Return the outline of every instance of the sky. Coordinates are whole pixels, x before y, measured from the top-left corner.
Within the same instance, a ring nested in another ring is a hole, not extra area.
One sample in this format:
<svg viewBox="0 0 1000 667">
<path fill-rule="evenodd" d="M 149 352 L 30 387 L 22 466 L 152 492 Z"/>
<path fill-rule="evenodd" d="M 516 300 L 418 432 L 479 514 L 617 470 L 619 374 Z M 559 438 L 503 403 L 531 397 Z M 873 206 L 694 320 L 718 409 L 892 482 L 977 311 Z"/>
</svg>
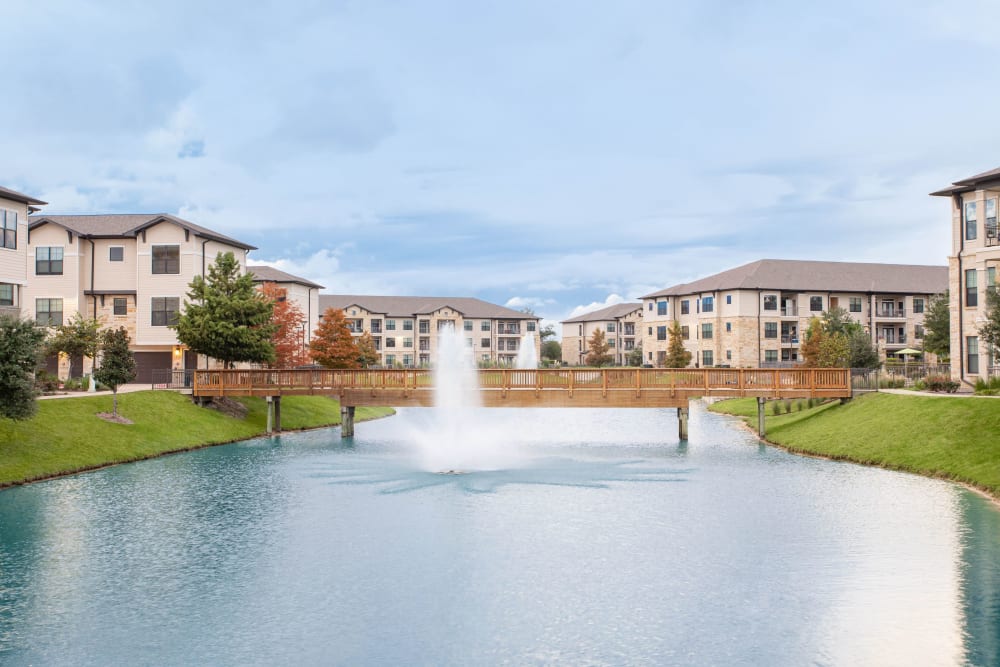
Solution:
<svg viewBox="0 0 1000 667">
<path fill-rule="evenodd" d="M 956 180 L 1000 166 L 1000 134 L 995 131 L 1000 91 L 991 72 L 1000 55 L 1000 6 L 992 0 L 674 1 L 409 0 L 226 2 L 4 0 L 5 37 L 0 42 L 4 97 L 0 110 L 0 184 L 50 202 L 44 213 L 171 213 L 256 246 L 249 259 L 319 282 L 328 293 L 471 296 L 518 309 L 529 308 L 549 323 L 763 258 L 944 265 L 951 248 L 948 201 L 927 194 Z"/>
</svg>

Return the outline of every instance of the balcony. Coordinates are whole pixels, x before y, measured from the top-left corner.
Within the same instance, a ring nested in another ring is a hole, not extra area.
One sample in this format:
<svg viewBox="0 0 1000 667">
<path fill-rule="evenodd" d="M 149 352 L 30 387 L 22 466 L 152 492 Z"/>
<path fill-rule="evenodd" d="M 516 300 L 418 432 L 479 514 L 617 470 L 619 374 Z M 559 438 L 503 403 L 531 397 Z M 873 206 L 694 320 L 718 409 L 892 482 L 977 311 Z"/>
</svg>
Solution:
<svg viewBox="0 0 1000 667">
<path fill-rule="evenodd" d="M 782 335 L 781 340 L 782 344 L 799 345 L 799 340 L 798 336 Z"/>
<path fill-rule="evenodd" d="M 789 306 L 781 308 L 781 317 L 798 317 L 798 310 L 797 306 Z"/>
<path fill-rule="evenodd" d="M 897 346 L 901 347 L 907 345 L 907 339 L 906 335 L 897 335 L 893 336 L 880 336 L 878 341 L 886 346 L 886 347 Z"/>
<path fill-rule="evenodd" d="M 875 315 L 876 319 L 905 319 L 905 309 L 897 307 L 892 308 L 880 306 L 876 310 Z"/>
<path fill-rule="evenodd" d="M 1000 245 L 1000 236 L 998 236 L 998 224 L 995 219 L 989 220 L 985 223 L 984 246 L 995 246 Z"/>
<path fill-rule="evenodd" d="M 497 330 L 498 335 L 520 335 L 520 327 L 515 324 L 509 324 L 499 323 Z"/>
</svg>

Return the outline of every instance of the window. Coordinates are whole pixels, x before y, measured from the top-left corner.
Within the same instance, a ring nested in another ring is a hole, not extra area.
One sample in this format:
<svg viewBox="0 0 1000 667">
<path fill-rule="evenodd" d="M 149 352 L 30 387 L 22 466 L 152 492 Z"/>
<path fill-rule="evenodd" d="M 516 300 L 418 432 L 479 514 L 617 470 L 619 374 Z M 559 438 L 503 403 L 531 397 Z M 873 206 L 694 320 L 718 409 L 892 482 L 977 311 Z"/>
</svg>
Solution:
<svg viewBox="0 0 1000 667">
<path fill-rule="evenodd" d="M 154 245 L 152 248 L 152 274 L 179 274 L 179 245 Z"/>
<path fill-rule="evenodd" d="M 179 297 L 152 297 L 151 313 L 151 326 L 167 326 L 175 323 L 179 308 Z"/>
<path fill-rule="evenodd" d="M 702 367 L 709 367 L 713 366 L 713 350 L 704 350 L 702 353 Z"/>
<path fill-rule="evenodd" d="M 63 299 L 46 299 L 36 299 L 35 318 L 37 324 L 44 326 L 61 326 L 63 322 Z"/>
<path fill-rule="evenodd" d="M 915 330 L 914 334 L 916 339 L 923 339 L 924 335 L 924 327 L 921 325 L 915 325 Z"/>
<path fill-rule="evenodd" d="M 653 331 L 653 330 L 651 326 L 647 328 L 647 335 L 652 335 Z"/>
<path fill-rule="evenodd" d="M 419 320 L 418 324 L 419 334 L 430 334 L 430 320 Z M 466 330 L 472 330 L 472 322 L 467 320 L 464 324 Z"/>
<path fill-rule="evenodd" d="M 616 330 L 616 325 L 613 323 L 608 323 L 606 326 L 606 331 L 609 333 L 614 333 Z"/>
<path fill-rule="evenodd" d="M 122 316 L 127 315 L 127 298 L 121 297 L 117 297 L 113 299 L 113 314 L 116 316 Z"/>
<path fill-rule="evenodd" d="M 404 320 L 403 323 L 403 327 L 402 327 L 404 331 L 413 331 L 413 321 L 411 320 Z"/>
<path fill-rule="evenodd" d="M 373 319 L 369 322 L 371 322 L 371 333 L 376 334 L 380 334 L 382 331 L 382 319 Z"/>
<path fill-rule="evenodd" d="M 764 310 L 777 310 L 778 303 L 778 299 L 777 295 L 764 295 L 763 302 L 763 306 Z"/>
<path fill-rule="evenodd" d="M 710 323 L 703 323 L 701 326 L 701 337 L 705 339 L 709 339 L 713 338 L 713 325 Z"/>
<path fill-rule="evenodd" d="M 402 360 L 403 365 L 409 367 L 413 365 L 413 355 L 409 354 L 404 354 Z"/>
<path fill-rule="evenodd" d="M 346 320 L 348 325 L 348 329 L 353 333 L 359 333 L 363 332 L 363 319 L 357 318 L 355 319 L 350 319 Z"/>
<path fill-rule="evenodd" d="M 688 325 L 682 325 L 681 328 L 681 334 L 682 340 L 689 340 L 690 336 L 690 330 Z"/>
<path fill-rule="evenodd" d="M 38 247 L 35 252 L 36 270 L 36 275 L 63 275 L 63 255 L 64 251 L 62 247 Z"/>
<path fill-rule="evenodd" d="M 14 285 L 10 284 L 0 284 L 0 306 L 13 306 L 14 304 L 13 297 L 14 299 Z"/>
<path fill-rule="evenodd" d="M 11 249 L 17 249 L 17 212 L 3 209 L 0 209 L 0 247 Z"/>
<path fill-rule="evenodd" d="M 667 326 L 656 326 L 657 335 L 656 333 L 656 339 L 662 341 L 667 339 Z"/>
<path fill-rule="evenodd" d="M 483 320 L 484 321 L 481 321 L 480 329 L 481 331 L 485 331 L 487 332 L 491 330 L 491 324 L 489 320 Z"/>
<path fill-rule="evenodd" d="M 726 322 L 725 324 L 726 332 L 729 333 L 732 331 L 732 326 L 731 322 Z"/>
<path fill-rule="evenodd" d="M 689 300 L 682 300 L 681 303 L 681 314 L 689 314 Z"/>
<path fill-rule="evenodd" d="M 526 326 L 526 331 L 528 332 L 532 332 L 536 331 L 536 322 L 534 321 L 527 321 Z"/>
<path fill-rule="evenodd" d="M 480 347 L 485 348 L 489 348 L 490 346 L 490 338 L 482 338 L 481 341 Z"/>
<path fill-rule="evenodd" d="M 973 336 L 966 338 L 967 360 L 967 371 L 971 374 L 979 374 L 979 368 L 978 337 Z"/>
<path fill-rule="evenodd" d="M 764 337 L 776 339 L 778 336 L 778 326 L 777 322 L 764 322 Z"/>
<path fill-rule="evenodd" d="M 396 346 L 396 339 L 393 337 L 387 337 L 385 340 L 385 347 L 388 348 L 395 348 Z"/>
<path fill-rule="evenodd" d="M 778 360 L 778 350 L 764 350 L 764 359 L 765 363 L 776 363 Z"/>
<path fill-rule="evenodd" d="M 124 259 L 124 246 L 109 246 L 109 262 L 122 262 Z"/>
<path fill-rule="evenodd" d="M 392 331 L 396 330 L 396 321 L 392 319 L 387 319 L 386 322 L 386 330 L 388 331 Z"/>
<path fill-rule="evenodd" d="M 862 297 L 849 297 L 849 312 L 862 312 Z"/>
<path fill-rule="evenodd" d="M 730 361 L 732 358 L 732 351 L 730 350 L 726 350 L 726 357 L 727 361 Z"/>
<path fill-rule="evenodd" d="M 653 302 L 649 302 L 648 306 L 648 310 L 651 311 L 653 310 Z"/>
<path fill-rule="evenodd" d="M 997 199 L 989 199 L 985 201 L 986 206 L 985 215 L 985 237 L 994 241 L 994 243 L 998 236 L 997 205 Z M 992 244 L 988 242 L 987 245 Z"/>
<path fill-rule="evenodd" d="M 395 365 L 395 355 L 391 354 L 387 354 L 385 357 L 385 362 L 386 366 L 390 366 L 390 367 Z"/>
<path fill-rule="evenodd" d="M 971 269 L 965 271 L 966 293 L 966 301 L 965 305 L 968 307 L 973 307 L 978 305 L 977 278 L 976 271 L 975 269 Z"/>
<path fill-rule="evenodd" d="M 987 282 L 986 286 L 988 291 L 995 292 L 996 290 L 996 266 L 991 266 L 987 268 Z"/>
<path fill-rule="evenodd" d="M 608 341 L 609 348 L 614 348 L 615 346 L 615 339 L 613 338 L 609 338 Z"/>
<path fill-rule="evenodd" d="M 473 322 L 470 320 L 465 320 L 463 323 L 463 331 L 473 331 Z M 429 327 L 424 324 L 430 324 L 426 322 L 428 321 L 421 320 L 420 325 L 420 333 L 424 334 L 429 333 Z"/>
<path fill-rule="evenodd" d="M 412 348 L 413 346 L 413 339 L 410 337 L 405 337 L 403 340 L 403 347 L 406 348 Z"/>
<path fill-rule="evenodd" d="M 924 312 L 924 298 L 913 298 L 913 311 L 915 314 Z"/>
<path fill-rule="evenodd" d="M 977 238 L 976 202 L 969 202 L 965 204 L 965 236 L 966 240 L 973 240 Z"/>
<path fill-rule="evenodd" d="M 810 311 L 817 312 L 821 312 L 823 309 L 823 300 L 821 296 L 811 296 L 810 299 Z"/>
<path fill-rule="evenodd" d="M 662 301 L 657 301 L 656 308 L 657 306 L 657 315 L 662 316 L 667 315 L 668 302 L 664 300 Z"/>
<path fill-rule="evenodd" d="M 732 296 L 730 295 L 726 295 L 726 303 L 727 305 L 731 305 L 732 301 Z"/>
<path fill-rule="evenodd" d="M 469 337 L 465 339 L 467 347 L 472 348 L 474 344 L 473 338 Z M 427 349 L 422 347 L 421 349 Z"/>
<path fill-rule="evenodd" d="M 704 297 L 702 300 L 702 312 L 713 312 L 714 308 L 714 297 Z"/>
</svg>

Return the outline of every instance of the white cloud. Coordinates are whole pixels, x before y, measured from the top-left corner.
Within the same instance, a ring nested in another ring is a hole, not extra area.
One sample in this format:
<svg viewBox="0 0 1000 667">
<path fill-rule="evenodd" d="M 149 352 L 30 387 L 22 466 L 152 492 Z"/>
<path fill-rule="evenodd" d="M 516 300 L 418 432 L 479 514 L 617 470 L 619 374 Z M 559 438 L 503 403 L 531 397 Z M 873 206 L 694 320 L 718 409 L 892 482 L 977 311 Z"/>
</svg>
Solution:
<svg viewBox="0 0 1000 667">
<path fill-rule="evenodd" d="M 604 302 L 595 302 L 585 305 L 579 305 L 572 309 L 568 316 L 562 319 L 568 319 L 614 305 L 627 301 L 621 296 L 617 294 L 610 294 L 605 298 Z"/>
</svg>

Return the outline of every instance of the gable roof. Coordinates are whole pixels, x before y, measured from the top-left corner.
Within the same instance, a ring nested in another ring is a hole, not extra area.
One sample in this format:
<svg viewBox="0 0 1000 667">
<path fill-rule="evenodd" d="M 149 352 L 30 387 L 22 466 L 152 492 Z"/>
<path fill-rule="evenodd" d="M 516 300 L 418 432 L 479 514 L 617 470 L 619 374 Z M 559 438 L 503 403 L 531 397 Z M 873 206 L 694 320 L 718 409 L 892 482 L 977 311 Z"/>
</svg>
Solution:
<svg viewBox="0 0 1000 667">
<path fill-rule="evenodd" d="M 948 266 L 934 266 L 763 259 L 688 283 L 680 284 L 644 296 L 644 298 L 693 294 L 726 290 L 756 289 L 826 292 L 869 292 L 915 294 L 938 294 L 948 289 Z"/>
<path fill-rule="evenodd" d="M 961 180 L 956 181 L 950 186 L 934 192 L 930 193 L 931 196 L 949 196 L 957 193 L 973 191 L 979 186 L 995 182 L 1000 181 L 1000 168 L 996 168 Z"/>
<path fill-rule="evenodd" d="M 162 222 L 169 222 L 193 233 L 199 237 L 224 243 L 248 250 L 254 250 L 256 247 L 224 235 L 170 214 L 158 213 L 154 214 L 107 214 L 85 215 L 51 215 L 29 216 L 29 230 L 48 223 L 55 224 L 86 238 L 135 237 L 142 231 Z"/>
<path fill-rule="evenodd" d="M 490 319 L 524 319 L 539 320 L 539 317 L 473 298 L 467 297 L 384 296 L 362 295 L 341 295 L 319 294 L 320 311 L 330 308 L 345 309 L 355 305 L 370 312 L 382 314 L 388 317 L 413 317 L 419 315 L 427 315 L 446 307 L 450 307 L 467 318 Z"/>
<path fill-rule="evenodd" d="M 305 279 L 266 265 L 247 265 L 247 271 L 254 276 L 255 282 L 295 283 L 312 288 L 324 289 L 323 286 Z"/>
<path fill-rule="evenodd" d="M 627 316 L 638 310 L 641 316 L 642 304 L 637 302 L 617 304 L 593 311 L 562 321 L 562 323 L 574 323 L 613 320 Z"/>
<path fill-rule="evenodd" d="M 25 194 L 0 186 L 0 197 L 33 205 L 45 205 L 48 203 L 29 196 Z"/>
</svg>

